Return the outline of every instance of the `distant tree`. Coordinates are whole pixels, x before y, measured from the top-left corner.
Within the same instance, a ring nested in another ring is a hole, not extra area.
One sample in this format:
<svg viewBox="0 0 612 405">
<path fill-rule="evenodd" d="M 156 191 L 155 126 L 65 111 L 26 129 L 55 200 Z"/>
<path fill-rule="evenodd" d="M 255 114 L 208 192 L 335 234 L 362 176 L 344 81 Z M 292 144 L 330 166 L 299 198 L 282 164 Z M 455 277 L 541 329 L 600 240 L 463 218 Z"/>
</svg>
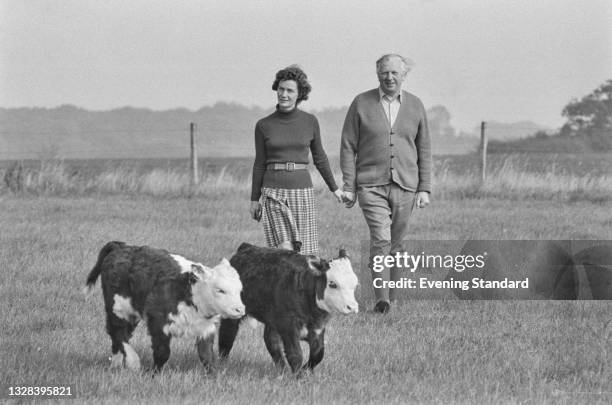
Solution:
<svg viewBox="0 0 612 405">
<path fill-rule="evenodd" d="M 561 129 L 561 135 L 567 135 L 608 136 L 612 137 L 612 79 L 607 81 L 591 93 L 579 100 L 573 100 L 562 110 L 562 115 L 568 119 Z"/>
<path fill-rule="evenodd" d="M 540 130 L 533 134 L 534 139 L 535 138 L 540 139 L 546 139 L 550 136 L 549 135 L 546 131 Z"/>
<path fill-rule="evenodd" d="M 455 130 L 450 124 L 451 115 L 447 108 L 441 105 L 436 105 L 427 110 L 428 125 L 430 131 L 433 136 L 455 136 Z"/>
</svg>

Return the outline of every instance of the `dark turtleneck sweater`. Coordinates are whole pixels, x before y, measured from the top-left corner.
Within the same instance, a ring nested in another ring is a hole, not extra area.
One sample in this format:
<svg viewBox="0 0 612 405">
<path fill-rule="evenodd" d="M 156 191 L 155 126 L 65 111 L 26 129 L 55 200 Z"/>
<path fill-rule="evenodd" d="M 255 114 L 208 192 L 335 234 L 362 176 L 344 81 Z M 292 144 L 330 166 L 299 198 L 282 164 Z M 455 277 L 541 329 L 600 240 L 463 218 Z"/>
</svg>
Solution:
<svg viewBox="0 0 612 405">
<path fill-rule="evenodd" d="M 292 189 L 299 189 L 312 187 L 312 181 L 308 170 L 283 171 L 271 170 L 266 170 L 266 165 L 270 163 L 281 163 L 290 162 L 307 164 L 309 160 L 309 149 L 312 154 L 313 163 L 332 192 L 338 189 L 332 173 L 328 159 L 322 145 L 319 125 L 315 116 L 300 110 L 296 108 L 289 112 L 283 112 L 277 109 L 275 112 L 257 122 L 255 129 L 255 145 L 256 155 L 253 167 L 251 201 L 258 201 L 261 195 L 261 187 Z"/>
</svg>

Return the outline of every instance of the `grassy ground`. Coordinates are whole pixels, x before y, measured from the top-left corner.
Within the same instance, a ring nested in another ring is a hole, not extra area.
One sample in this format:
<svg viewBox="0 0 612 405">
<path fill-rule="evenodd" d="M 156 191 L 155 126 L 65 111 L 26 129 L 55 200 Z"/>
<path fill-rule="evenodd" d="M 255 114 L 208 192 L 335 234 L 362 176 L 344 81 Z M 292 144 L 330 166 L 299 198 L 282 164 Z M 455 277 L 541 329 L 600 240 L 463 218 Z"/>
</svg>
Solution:
<svg viewBox="0 0 612 405">
<path fill-rule="evenodd" d="M 104 313 L 99 285 L 89 302 L 79 292 L 102 244 L 112 239 L 161 247 L 209 264 L 231 255 L 242 241 L 264 244 L 261 225 L 248 219 L 248 195 L 245 189 L 220 188 L 194 198 L 111 195 L 67 197 L 15 195 L 0 195 L 0 285 L 1 383 L 11 385 L 74 385 L 76 397 L 89 403 L 552 403 L 610 403 L 612 399 L 612 347 L 609 302 L 571 301 L 482 302 L 409 300 L 397 306 L 385 318 L 368 312 L 373 303 L 360 249 L 368 233 L 358 208 L 348 210 L 333 202 L 330 192 L 318 191 L 322 256 L 331 257 L 340 245 L 347 248 L 362 282 L 357 294 L 363 312 L 353 316 L 332 318 L 328 329 L 325 359 L 312 375 L 299 379 L 275 370 L 263 344 L 262 329 L 242 328 L 229 361 L 218 365 L 213 373 L 206 376 L 199 365 L 192 342 L 174 339 L 171 358 L 163 373 L 153 379 L 148 373 L 109 370 L 110 340 L 104 330 Z M 612 216 L 608 202 L 525 199 L 462 198 L 435 201 L 429 209 L 417 211 L 413 219 L 413 239 L 612 239 Z M 150 343 L 142 325 L 132 340 L 146 368 L 152 365 Z"/>
</svg>

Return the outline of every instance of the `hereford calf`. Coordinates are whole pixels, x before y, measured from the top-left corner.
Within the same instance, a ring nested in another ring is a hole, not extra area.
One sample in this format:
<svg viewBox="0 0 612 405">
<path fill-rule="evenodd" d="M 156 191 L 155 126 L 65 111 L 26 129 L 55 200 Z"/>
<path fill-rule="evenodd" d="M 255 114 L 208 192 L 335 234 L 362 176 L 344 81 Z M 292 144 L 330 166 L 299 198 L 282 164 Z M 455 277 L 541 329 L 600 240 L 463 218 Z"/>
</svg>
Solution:
<svg viewBox="0 0 612 405">
<path fill-rule="evenodd" d="M 264 333 L 265 344 L 274 362 L 281 367 L 285 365 L 282 352 L 284 347 L 286 359 L 294 373 L 303 368 L 312 370 L 323 359 L 325 328 L 332 312 L 347 314 L 358 312 L 358 304 L 354 297 L 354 293 L 358 280 L 344 251 L 340 251 L 340 257 L 328 262 L 313 256 L 302 255 L 288 250 L 258 247 L 244 243 L 229 261 L 237 269 L 244 287 L 241 297 L 246 307 L 247 314 L 265 324 Z M 223 319 L 219 331 L 219 346 L 220 356 L 227 357 L 232 347 L 239 327 L 239 320 Z M 299 340 L 308 341 L 310 351 L 308 362 L 302 366 L 303 358 Z"/>
<path fill-rule="evenodd" d="M 178 255 L 170 254 L 166 251 L 145 246 L 129 246 L 122 242 L 109 242 L 100 251 L 97 262 L 87 278 L 86 287 L 90 292 L 100 275 L 107 317 L 106 329 L 112 340 L 112 350 L 111 367 L 124 365 L 133 369 L 140 369 L 140 359 L 128 342 L 140 320 L 146 318 L 148 330 L 151 337 L 155 370 L 160 370 L 169 358 L 171 336 L 195 337 L 198 341 L 212 340 L 220 317 L 239 318 L 245 314 L 245 308 L 239 297 L 242 287 L 238 274 L 226 259 L 212 269 L 190 261 Z M 211 360 L 210 352 L 198 344 L 200 358 L 207 368 Z"/>
</svg>

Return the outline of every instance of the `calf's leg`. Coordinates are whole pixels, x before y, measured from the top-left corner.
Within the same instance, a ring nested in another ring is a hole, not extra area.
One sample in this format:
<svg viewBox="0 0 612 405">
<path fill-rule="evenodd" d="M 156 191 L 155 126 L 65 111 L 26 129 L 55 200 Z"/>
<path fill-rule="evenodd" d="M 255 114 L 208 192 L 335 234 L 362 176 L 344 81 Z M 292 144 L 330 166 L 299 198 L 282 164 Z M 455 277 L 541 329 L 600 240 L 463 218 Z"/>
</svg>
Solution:
<svg viewBox="0 0 612 405">
<path fill-rule="evenodd" d="M 214 341 L 214 333 L 206 337 L 198 337 L 196 341 L 196 345 L 199 357 L 206 371 L 210 371 L 214 357 L 213 349 Z"/>
<path fill-rule="evenodd" d="M 240 323 L 240 319 L 222 319 L 219 328 L 219 339 L 218 343 L 219 349 L 219 356 L 222 358 L 226 358 L 229 354 L 231 350 L 239 328 Z"/>
<path fill-rule="evenodd" d="M 281 334 L 282 341 L 284 346 L 285 355 L 293 373 L 297 372 L 301 369 L 303 360 L 303 356 L 301 348 L 299 342 L 299 337 L 297 331 L 293 331 L 287 332 L 286 331 Z"/>
<path fill-rule="evenodd" d="M 304 366 L 305 369 L 312 369 L 321 362 L 324 356 L 324 334 L 325 330 L 323 328 L 318 335 L 315 331 L 309 331 L 308 339 L 309 347 L 309 360 Z"/>
<path fill-rule="evenodd" d="M 265 324 L 264 333 L 264 340 L 266 347 L 272 358 L 275 364 L 280 367 L 284 367 L 285 363 L 282 352 L 283 347 L 281 338 L 277 331 L 273 328 Z"/>
<path fill-rule="evenodd" d="M 140 359 L 132 347 L 128 343 L 138 322 L 135 320 L 131 322 L 118 317 L 113 313 L 111 312 L 107 314 L 107 319 L 106 328 L 112 342 L 111 351 L 112 349 L 111 368 L 121 367 L 125 364 L 132 369 L 140 369 Z"/>
<path fill-rule="evenodd" d="M 148 325 L 149 333 L 151 337 L 154 363 L 154 371 L 156 372 L 160 371 L 170 356 L 170 345 L 171 337 L 164 333 L 160 322 L 157 322 L 154 317 L 148 317 Z"/>
</svg>

